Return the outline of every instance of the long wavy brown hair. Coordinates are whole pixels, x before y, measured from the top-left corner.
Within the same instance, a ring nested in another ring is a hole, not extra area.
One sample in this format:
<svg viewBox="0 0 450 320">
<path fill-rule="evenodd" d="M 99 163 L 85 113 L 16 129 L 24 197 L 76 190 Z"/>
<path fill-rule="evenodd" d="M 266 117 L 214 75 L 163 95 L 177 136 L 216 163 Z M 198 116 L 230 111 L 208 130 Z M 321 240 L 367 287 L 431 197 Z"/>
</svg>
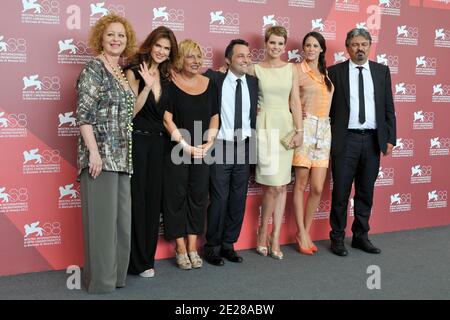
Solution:
<svg viewBox="0 0 450 320">
<path fill-rule="evenodd" d="M 307 33 L 304 37 L 302 43 L 302 47 L 306 46 L 305 45 L 306 40 L 310 37 L 311 37 L 315 38 L 318 42 L 320 46 L 323 51 L 320 53 L 318 61 L 318 68 L 320 72 L 324 77 L 324 80 L 328 91 L 331 91 L 332 87 L 332 84 L 327 75 L 327 66 L 325 58 L 326 50 L 327 50 L 326 46 L 326 42 L 324 38 L 320 33 L 314 31 Z"/>
<path fill-rule="evenodd" d="M 151 55 L 151 51 L 153 47 L 160 38 L 168 39 L 170 43 L 170 48 L 169 59 L 161 63 L 158 67 L 160 74 L 163 78 L 168 79 L 170 76 L 169 72 L 172 66 L 172 63 L 176 60 L 178 53 L 178 46 L 176 38 L 172 30 L 164 26 L 160 26 L 152 31 L 143 42 L 134 56 L 131 58 L 129 67 L 133 69 L 134 68 L 139 68 L 140 63 L 146 62 L 150 66 L 153 62 Z"/>
</svg>

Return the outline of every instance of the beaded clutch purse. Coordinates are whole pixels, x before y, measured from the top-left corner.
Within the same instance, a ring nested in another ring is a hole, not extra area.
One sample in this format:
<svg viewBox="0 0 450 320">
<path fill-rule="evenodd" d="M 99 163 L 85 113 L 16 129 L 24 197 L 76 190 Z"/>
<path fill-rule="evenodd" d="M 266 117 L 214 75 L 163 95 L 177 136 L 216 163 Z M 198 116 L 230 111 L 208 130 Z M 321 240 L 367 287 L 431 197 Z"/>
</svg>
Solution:
<svg viewBox="0 0 450 320">
<path fill-rule="evenodd" d="M 294 149 L 295 147 L 291 142 L 296 133 L 296 131 L 294 130 L 292 130 L 281 139 L 280 138 L 280 143 L 284 146 L 286 150 Z"/>
</svg>

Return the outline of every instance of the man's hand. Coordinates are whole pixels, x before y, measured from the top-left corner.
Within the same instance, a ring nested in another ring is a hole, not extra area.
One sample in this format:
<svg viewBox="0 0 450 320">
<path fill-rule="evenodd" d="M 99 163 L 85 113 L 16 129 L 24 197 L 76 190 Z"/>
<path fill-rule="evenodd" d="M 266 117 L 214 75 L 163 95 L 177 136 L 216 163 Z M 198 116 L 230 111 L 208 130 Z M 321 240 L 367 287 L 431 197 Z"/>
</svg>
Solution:
<svg viewBox="0 0 450 320">
<path fill-rule="evenodd" d="M 394 147 L 391 143 L 387 143 L 387 149 L 385 153 L 384 152 L 384 156 L 387 156 L 391 154 L 392 152 L 393 147 Z"/>
</svg>

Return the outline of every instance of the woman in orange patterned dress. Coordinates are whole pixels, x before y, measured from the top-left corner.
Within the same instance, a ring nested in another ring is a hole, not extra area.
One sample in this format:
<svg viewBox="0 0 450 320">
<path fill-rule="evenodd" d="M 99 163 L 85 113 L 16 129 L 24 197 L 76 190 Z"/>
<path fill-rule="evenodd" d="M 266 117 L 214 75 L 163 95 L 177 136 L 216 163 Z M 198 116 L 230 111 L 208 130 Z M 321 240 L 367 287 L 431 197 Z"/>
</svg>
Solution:
<svg viewBox="0 0 450 320">
<path fill-rule="evenodd" d="M 327 75 L 325 57 L 326 47 L 325 40 L 319 32 L 310 32 L 303 38 L 303 49 L 306 55 L 302 63 L 297 65 L 299 77 L 300 97 L 303 113 L 303 126 L 304 132 L 302 145 L 295 149 L 293 163 L 295 168 L 294 205 L 295 215 L 298 231 L 296 237 L 300 253 L 311 255 L 318 250 L 310 238 L 310 230 L 314 216 L 320 201 L 328 167 L 331 142 L 331 131 L 329 117 L 328 118 L 334 87 Z M 305 209 L 304 193 L 309 179 L 310 181 L 310 190 Z"/>
</svg>

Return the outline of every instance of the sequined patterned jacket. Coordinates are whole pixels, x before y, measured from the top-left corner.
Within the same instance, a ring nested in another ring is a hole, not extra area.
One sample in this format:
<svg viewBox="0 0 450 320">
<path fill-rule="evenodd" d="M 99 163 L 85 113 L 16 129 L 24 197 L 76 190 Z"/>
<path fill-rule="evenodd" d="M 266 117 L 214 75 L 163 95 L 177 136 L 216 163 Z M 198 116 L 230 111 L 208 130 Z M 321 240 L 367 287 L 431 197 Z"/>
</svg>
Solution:
<svg viewBox="0 0 450 320">
<path fill-rule="evenodd" d="M 134 96 L 132 92 L 124 90 L 120 84 L 108 70 L 107 70 L 101 59 L 95 58 L 89 61 L 81 72 L 77 82 L 77 123 L 79 126 L 87 124 L 92 125 L 94 134 L 97 142 L 99 152 L 102 159 L 102 170 L 118 172 L 132 173 L 131 152 L 131 134 L 130 125 L 132 122 L 132 112 L 128 109 L 134 107 Z M 89 157 L 89 152 L 80 134 L 78 142 L 78 154 L 77 161 L 79 172 L 83 169 L 88 167 Z"/>
</svg>

